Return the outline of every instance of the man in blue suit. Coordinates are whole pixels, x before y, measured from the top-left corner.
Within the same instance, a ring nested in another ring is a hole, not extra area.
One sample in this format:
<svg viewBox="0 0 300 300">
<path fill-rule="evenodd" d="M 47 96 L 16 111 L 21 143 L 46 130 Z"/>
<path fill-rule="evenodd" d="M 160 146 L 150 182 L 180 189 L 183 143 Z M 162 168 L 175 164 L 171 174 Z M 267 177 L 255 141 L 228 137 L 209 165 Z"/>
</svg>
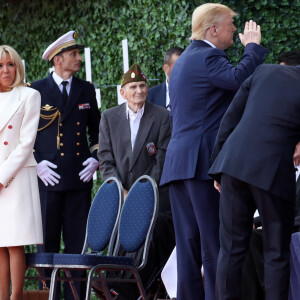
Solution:
<svg viewBox="0 0 300 300">
<path fill-rule="evenodd" d="M 232 65 L 224 51 L 233 44 L 233 35 L 236 29 L 233 23 L 234 12 L 224 5 L 208 3 L 200 6 L 194 11 L 192 19 L 192 42 L 178 59 L 172 70 L 170 78 L 170 97 L 173 119 L 172 124 L 173 128 L 172 135 L 167 151 L 162 177 L 161 184 L 169 183 L 172 211 L 174 221 L 176 238 L 178 271 L 177 300 L 200 299 L 215 300 L 215 282 L 217 259 L 219 248 L 219 193 L 214 189 L 213 182 L 208 174 L 211 153 L 221 120 L 234 95 L 244 80 L 252 74 L 257 66 L 262 64 L 268 53 L 260 44 L 261 38 L 260 28 L 254 21 L 246 22 L 244 34 L 239 34 L 240 39 L 245 48 L 240 64 L 236 67 Z M 202 264 L 204 268 L 205 292 L 203 286 L 201 272 Z"/>
<path fill-rule="evenodd" d="M 163 83 L 159 85 L 153 87 L 149 89 L 147 99 L 147 101 L 152 103 L 169 109 L 170 110 L 169 104 L 170 100 L 169 95 L 169 80 L 171 72 L 172 69 L 174 64 L 179 57 L 182 53 L 184 49 L 177 47 L 172 47 L 165 52 L 164 59 L 163 69 L 166 75 L 166 81 Z"/>
<path fill-rule="evenodd" d="M 34 148 L 34 153 L 37 163 L 37 173 L 39 177 L 39 185 L 43 224 L 44 244 L 38 248 L 40 252 L 59 252 L 62 233 L 65 253 L 81 253 L 85 237 L 86 223 L 91 201 L 92 177 L 99 165 L 97 156 L 100 115 L 97 104 L 94 86 L 89 82 L 77 78 L 72 75 L 80 69 L 81 57 L 79 50 L 84 46 L 76 44 L 77 32 L 69 31 L 54 42 L 46 49 L 43 55 L 43 60 L 49 60 L 53 65 L 55 70 L 48 77 L 32 83 L 31 87 L 41 92 L 41 110 L 39 128 Z M 74 299 L 68 283 L 65 283 L 65 299 Z M 84 285 L 77 282 L 78 291 L 82 298 L 85 292 Z M 79 271 L 84 276 L 85 272 Z M 79 290 L 80 284 L 83 287 Z"/>
<path fill-rule="evenodd" d="M 259 67 L 251 77 L 244 82 L 225 114 L 220 127 L 212 157 L 213 164 L 209 172 L 221 185 L 220 214 L 220 251 L 217 272 L 217 291 L 219 300 L 241 299 L 241 271 L 244 258 L 249 247 L 249 240 L 252 232 L 253 214 L 257 207 L 262 223 L 263 248 L 264 256 L 264 287 L 266 300 L 288 300 L 289 282 L 290 240 L 293 227 L 295 212 L 295 200 L 296 190 L 293 158 L 295 147 L 300 139 L 300 66 L 283 66 L 266 64 Z"/>
</svg>

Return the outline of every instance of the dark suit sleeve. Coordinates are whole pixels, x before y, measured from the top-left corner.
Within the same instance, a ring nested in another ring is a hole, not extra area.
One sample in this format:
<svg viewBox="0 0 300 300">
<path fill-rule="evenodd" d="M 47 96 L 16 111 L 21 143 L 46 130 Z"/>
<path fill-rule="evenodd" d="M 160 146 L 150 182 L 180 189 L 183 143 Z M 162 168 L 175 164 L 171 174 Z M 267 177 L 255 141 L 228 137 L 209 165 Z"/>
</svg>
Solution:
<svg viewBox="0 0 300 300">
<path fill-rule="evenodd" d="M 87 126 L 88 126 L 89 144 L 92 157 L 98 160 L 97 154 L 98 148 L 98 147 L 99 125 L 101 116 L 98 107 L 97 103 L 95 90 L 93 86 L 94 85 L 90 85 L 90 105 L 89 116 Z"/>
<path fill-rule="evenodd" d="M 164 114 L 164 115 L 159 132 L 158 142 L 157 143 L 156 148 L 157 146 L 156 160 L 155 164 L 151 166 L 151 169 L 150 169 L 145 173 L 150 175 L 158 184 L 160 180 L 164 163 L 167 147 L 171 137 L 171 129 L 170 125 L 169 114 Z"/>
<path fill-rule="evenodd" d="M 105 112 L 103 112 L 102 115 L 100 123 L 99 136 L 99 145 L 98 156 L 100 165 L 99 167 L 100 173 L 103 179 L 105 180 L 109 177 L 113 176 L 116 177 L 121 180 L 121 178 L 117 170 L 115 158 L 113 153 L 111 134 L 109 126 Z"/>
<path fill-rule="evenodd" d="M 225 142 L 235 128 L 241 120 L 248 97 L 252 81 L 253 75 L 244 82 L 232 101 L 225 114 L 220 125 L 215 144 L 211 157 L 211 165 L 214 161 L 221 150 Z"/>
<path fill-rule="evenodd" d="M 243 82 L 255 71 L 256 67 L 263 63 L 268 53 L 266 49 L 261 46 L 254 43 L 249 43 L 246 47 L 241 60 L 238 66 L 236 67 L 231 64 L 225 52 L 215 47 L 211 52 L 211 54 L 207 56 L 206 60 L 206 64 L 208 69 L 208 73 L 211 84 L 218 88 L 221 88 L 227 90 L 237 91 Z"/>
</svg>

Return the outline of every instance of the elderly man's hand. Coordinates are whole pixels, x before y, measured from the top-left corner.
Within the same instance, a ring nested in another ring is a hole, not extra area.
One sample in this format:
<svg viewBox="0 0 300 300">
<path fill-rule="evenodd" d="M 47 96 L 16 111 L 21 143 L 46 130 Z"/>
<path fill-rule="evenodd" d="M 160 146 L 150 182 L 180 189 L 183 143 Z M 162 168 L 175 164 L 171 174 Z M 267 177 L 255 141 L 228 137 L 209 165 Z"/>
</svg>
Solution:
<svg viewBox="0 0 300 300">
<path fill-rule="evenodd" d="M 250 21 L 245 23 L 244 34 L 240 33 L 239 32 L 239 37 L 241 41 L 241 43 L 245 46 L 249 43 L 253 43 L 260 44 L 261 42 L 261 34 L 260 25 L 257 25 L 255 21 L 250 20 Z"/>
<path fill-rule="evenodd" d="M 297 167 L 300 163 L 300 142 L 296 145 L 293 157 L 295 167 L 296 165 Z"/>
<path fill-rule="evenodd" d="M 214 181 L 214 186 L 218 191 L 220 194 L 221 190 L 221 184 L 220 184 L 216 181 Z"/>
<path fill-rule="evenodd" d="M 123 189 L 123 201 L 125 201 L 128 194 L 128 192 L 124 187 Z"/>
</svg>

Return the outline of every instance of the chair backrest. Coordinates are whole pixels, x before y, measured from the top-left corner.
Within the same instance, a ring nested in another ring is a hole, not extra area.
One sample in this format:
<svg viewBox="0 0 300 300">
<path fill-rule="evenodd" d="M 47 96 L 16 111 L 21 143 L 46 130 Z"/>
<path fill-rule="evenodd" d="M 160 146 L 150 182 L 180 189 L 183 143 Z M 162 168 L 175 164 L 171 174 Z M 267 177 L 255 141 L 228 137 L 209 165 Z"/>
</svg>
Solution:
<svg viewBox="0 0 300 300">
<path fill-rule="evenodd" d="M 87 223 L 86 236 L 85 242 L 82 253 L 86 253 L 89 247 L 94 252 L 100 252 L 107 248 L 108 243 L 109 245 L 108 255 L 112 253 L 112 244 L 115 239 L 123 198 L 122 186 L 118 179 L 114 177 L 111 177 L 106 180 L 103 183 L 95 196 L 90 209 Z"/>
<path fill-rule="evenodd" d="M 152 178 L 146 175 L 143 175 L 137 179 L 130 189 L 128 195 L 125 200 L 121 213 L 118 234 L 117 246 L 114 253 L 117 254 L 119 245 L 120 245 L 124 251 L 130 253 L 135 252 L 144 245 L 142 261 L 137 267 L 142 269 L 146 262 L 148 254 L 149 244 L 151 238 L 154 225 L 157 217 L 158 209 L 158 191 L 156 183 Z"/>
</svg>

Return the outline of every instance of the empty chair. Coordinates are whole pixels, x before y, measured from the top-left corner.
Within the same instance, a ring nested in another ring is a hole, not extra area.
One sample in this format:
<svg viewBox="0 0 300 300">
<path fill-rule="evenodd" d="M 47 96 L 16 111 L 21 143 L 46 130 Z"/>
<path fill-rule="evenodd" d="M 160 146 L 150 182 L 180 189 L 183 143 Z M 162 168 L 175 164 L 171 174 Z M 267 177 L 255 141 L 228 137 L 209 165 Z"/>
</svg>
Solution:
<svg viewBox="0 0 300 300">
<path fill-rule="evenodd" d="M 122 208 L 116 245 L 114 251 L 114 256 L 110 257 L 110 263 L 101 263 L 91 269 L 88 278 L 86 300 L 90 299 L 91 285 L 97 281 L 101 283 L 101 287 L 102 293 L 106 299 L 112 299 L 114 294 L 110 292 L 110 288 L 107 283 L 115 282 L 122 283 L 133 283 L 137 284 L 142 299 L 146 299 L 145 291 L 138 273 L 146 265 L 148 256 L 149 244 L 156 219 L 158 211 L 158 191 L 155 181 L 150 177 L 145 175 L 138 178 L 129 191 L 128 195 Z M 142 247 L 144 247 L 140 262 L 132 257 L 128 263 L 124 263 L 120 258 L 125 258 L 129 259 L 128 254 L 135 252 Z M 134 276 L 115 276 L 116 272 L 120 274 L 120 271 L 130 272 Z M 96 272 L 99 276 L 93 276 Z M 107 271 L 103 276 L 103 271 Z M 122 254 L 120 257 L 120 249 Z"/>
</svg>

